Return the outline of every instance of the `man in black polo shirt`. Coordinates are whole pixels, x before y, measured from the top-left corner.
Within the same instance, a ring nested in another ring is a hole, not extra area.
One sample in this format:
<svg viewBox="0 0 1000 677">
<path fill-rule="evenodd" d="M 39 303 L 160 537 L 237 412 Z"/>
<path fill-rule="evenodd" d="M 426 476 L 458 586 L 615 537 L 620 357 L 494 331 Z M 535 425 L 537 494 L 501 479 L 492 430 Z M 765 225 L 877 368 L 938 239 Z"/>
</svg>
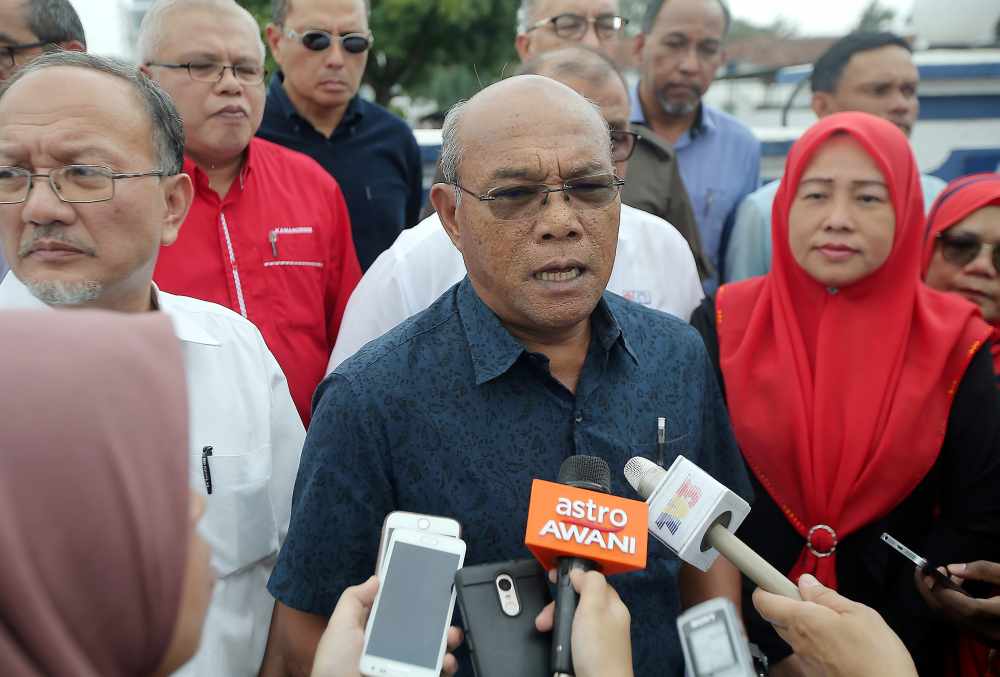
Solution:
<svg viewBox="0 0 1000 677">
<path fill-rule="evenodd" d="M 402 229 L 417 223 L 422 195 L 422 175 L 418 144 L 407 124 L 383 108 L 360 98 L 357 94 L 374 37 L 368 27 L 369 0 L 272 0 L 272 22 L 267 28 L 267 41 L 281 69 L 271 81 L 263 121 L 257 135 L 311 156 L 336 178 L 345 196 L 352 224 L 354 243 L 362 269 L 366 269 L 382 251 L 388 248 Z"/>
</svg>

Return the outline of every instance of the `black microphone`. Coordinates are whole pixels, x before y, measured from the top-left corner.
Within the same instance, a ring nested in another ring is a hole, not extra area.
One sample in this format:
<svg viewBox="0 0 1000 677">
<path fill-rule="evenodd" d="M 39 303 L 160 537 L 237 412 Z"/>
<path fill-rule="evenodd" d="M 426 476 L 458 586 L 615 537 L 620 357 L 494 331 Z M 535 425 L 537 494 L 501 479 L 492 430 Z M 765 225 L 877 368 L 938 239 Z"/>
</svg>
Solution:
<svg viewBox="0 0 1000 677">
<path fill-rule="evenodd" d="M 599 566 L 593 560 L 571 557 L 561 557 L 558 561 L 554 616 L 550 665 L 552 672 L 558 676 L 574 674 L 572 660 L 571 641 L 572 625 L 578 601 L 578 595 L 574 589 L 569 574 L 574 569 L 589 571 Z M 583 455 L 574 455 L 565 459 L 561 465 L 558 476 L 558 483 L 578 488 L 606 494 L 610 494 L 610 472 L 608 464 L 601 458 Z"/>
</svg>

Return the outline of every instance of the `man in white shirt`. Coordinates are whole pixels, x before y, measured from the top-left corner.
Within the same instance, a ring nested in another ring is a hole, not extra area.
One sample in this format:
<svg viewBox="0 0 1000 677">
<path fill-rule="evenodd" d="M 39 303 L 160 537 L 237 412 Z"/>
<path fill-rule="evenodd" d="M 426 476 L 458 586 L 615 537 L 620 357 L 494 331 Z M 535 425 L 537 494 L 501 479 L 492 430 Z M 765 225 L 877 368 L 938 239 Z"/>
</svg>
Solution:
<svg viewBox="0 0 1000 677">
<path fill-rule="evenodd" d="M 464 261 L 444 230 L 437 215 L 433 214 L 418 225 L 402 233 L 391 247 L 380 255 L 365 274 L 349 300 L 328 368 L 328 374 L 369 341 L 380 336 L 404 320 L 428 307 L 444 292 L 463 278 L 466 272 Z M 629 299 L 687 320 L 704 297 L 693 255 L 686 241 L 671 224 L 655 216 L 622 204 L 618 245 L 608 289 Z M 629 104 L 627 86 L 614 64 L 604 55 L 587 47 L 573 46 L 542 53 L 525 63 L 517 74 L 538 74 L 560 81 L 599 106 L 612 131 L 616 173 L 625 178 L 628 157 L 635 144 L 635 138 L 628 129 Z"/>
<path fill-rule="evenodd" d="M 209 677 L 257 675 L 274 602 L 264 587 L 288 528 L 292 488 L 305 433 L 284 376 L 254 325 L 222 306 L 160 292 L 151 281 L 159 247 L 174 241 L 194 194 L 189 176 L 182 174 L 183 134 L 180 118 L 167 96 L 134 68 L 114 61 L 77 52 L 47 54 L 19 71 L 0 94 L 0 243 L 12 269 L 0 284 L 0 308 L 95 308 L 120 312 L 164 312 L 171 317 L 185 356 L 190 404 L 191 484 L 207 496 L 207 510 L 200 527 L 213 550 L 213 566 L 218 576 L 197 656 L 177 674 Z"/>
</svg>

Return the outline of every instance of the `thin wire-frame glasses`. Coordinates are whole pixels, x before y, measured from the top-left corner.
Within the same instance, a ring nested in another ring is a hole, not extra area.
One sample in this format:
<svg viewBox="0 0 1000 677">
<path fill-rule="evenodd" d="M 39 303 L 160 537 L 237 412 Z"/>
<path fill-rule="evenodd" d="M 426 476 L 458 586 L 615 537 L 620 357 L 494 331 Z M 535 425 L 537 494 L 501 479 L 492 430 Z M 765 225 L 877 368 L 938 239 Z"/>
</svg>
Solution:
<svg viewBox="0 0 1000 677">
<path fill-rule="evenodd" d="M 540 21 L 531 26 L 528 31 L 550 26 L 555 34 L 562 39 L 581 40 L 585 36 L 590 25 L 594 26 L 595 35 L 602 41 L 613 39 L 619 36 L 623 29 L 628 23 L 628 19 L 614 14 L 602 14 L 595 17 L 587 17 L 572 13 L 563 13 Z"/>
<path fill-rule="evenodd" d="M 494 218 L 507 221 L 529 219 L 539 215 L 547 203 L 550 194 L 562 192 L 565 200 L 578 210 L 600 209 L 608 205 L 619 195 L 621 187 L 625 185 L 625 181 L 612 173 L 607 173 L 576 178 L 565 181 L 559 187 L 552 187 L 545 184 L 532 184 L 512 185 L 493 188 L 482 194 L 478 194 L 455 182 L 451 185 L 487 204 Z"/>
<path fill-rule="evenodd" d="M 262 83 L 268 74 L 266 69 L 256 64 L 225 64 L 213 62 L 192 62 L 179 64 L 148 62 L 147 66 L 159 67 L 171 69 L 186 69 L 191 80 L 200 82 L 215 83 L 221 81 L 227 69 L 232 71 L 234 76 L 240 83 L 248 85 L 257 85 Z"/>
<path fill-rule="evenodd" d="M 0 166 L 0 204 L 18 204 L 26 201 L 35 179 L 46 179 L 55 194 L 61 201 L 69 203 L 93 203 L 111 200 L 115 193 L 116 180 L 155 176 L 160 177 L 165 176 L 165 172 L 158 170 L 143 172 L 125 173 L 115 172 L 109 168 L 97 165 L 67 165 L 53 170 L 47 174 L 35 174 L 28 170 L 20 167 Z"/>
</svg>

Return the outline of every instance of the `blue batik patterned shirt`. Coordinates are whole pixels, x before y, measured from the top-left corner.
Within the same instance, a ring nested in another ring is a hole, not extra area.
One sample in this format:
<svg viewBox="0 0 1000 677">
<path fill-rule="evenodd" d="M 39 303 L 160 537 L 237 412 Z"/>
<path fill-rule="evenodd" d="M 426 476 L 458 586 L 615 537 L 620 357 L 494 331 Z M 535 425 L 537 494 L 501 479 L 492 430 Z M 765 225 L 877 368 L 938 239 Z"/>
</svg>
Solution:
<svg viewBox="0 0 1000 677">
<path fill-rule="evenodd" d="M 528 352 L 480 299 L 466 277 L 425 310 L 364 347 L 322 383 L 314 399 L 314 410 L 294 491 L 290 529 L 268 587 L 274 596 L 288 607 L 328 617 L 345 587 L 362 582 L 373 574 L 383 518 L 394 509 L 454 517 L 462 523 L 468 565 L 530 556 L 523 543 L 532 478 L 555 481 L 561 462 L 572 454 L 604 457 L 612 470 L 612 493 L 635 498 L 623 475 L 624 464 L 635 454 L 655 458 L 657 417 L 667 417 L 667 463 L 681 453 L 747 498 L 751 489 L 701 337 L 687 323 L 606 292 L 592 315 L 592 342 L 574 395 L 550 374 L 547 357 Z M 680 610 L 677 580 L 680 563 L 665 547 L 651 540 L 647 570 L 610 579 L 631 611 L 636 675 L 680 675 L 684 664 L 674 622 Z M 461 675 L 472 675 L 466 656 L 460 654 Z"/>
</svg>

